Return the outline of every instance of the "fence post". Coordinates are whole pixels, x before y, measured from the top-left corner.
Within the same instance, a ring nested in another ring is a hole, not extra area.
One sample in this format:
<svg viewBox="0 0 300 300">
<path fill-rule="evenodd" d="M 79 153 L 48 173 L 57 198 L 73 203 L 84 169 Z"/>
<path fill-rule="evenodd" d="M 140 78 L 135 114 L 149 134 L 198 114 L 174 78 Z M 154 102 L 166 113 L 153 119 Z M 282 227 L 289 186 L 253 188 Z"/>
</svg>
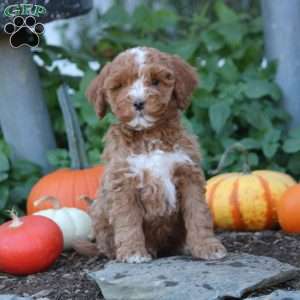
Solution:
<svg viewBox="0 0 300 300">
<path fill-rule="evenodd" d="M 276 78 L 276 80 L 283 93 L 284 105 L 285 109 L 289 112 L 292 117 L 291 123 L 291 127 L 300 126 L 300 40 L 299 36 L 300 28 L 300 0 L 294 0 L 284 1 L 280 0 L 261 0 L 265 39 L 265 48 L 267 58 L 272 60 L 275 59 L 278 61 L 278 68 Z"/>
</svg>

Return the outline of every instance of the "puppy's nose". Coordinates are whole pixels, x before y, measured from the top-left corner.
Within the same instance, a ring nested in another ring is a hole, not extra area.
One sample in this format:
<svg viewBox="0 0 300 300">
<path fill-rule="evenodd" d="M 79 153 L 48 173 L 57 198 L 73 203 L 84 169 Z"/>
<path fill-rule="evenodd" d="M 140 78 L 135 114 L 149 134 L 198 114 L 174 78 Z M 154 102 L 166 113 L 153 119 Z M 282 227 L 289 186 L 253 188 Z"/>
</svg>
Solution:
<svg viewBox="0 0 300 300">
<path fill-rule="evenodd" d="M 138 100 L 133 103 L 133 104 L 136 110 L 139 111 L 143 110 L 144 108 L 144 101 L 140 100 Z"/>
</svg>

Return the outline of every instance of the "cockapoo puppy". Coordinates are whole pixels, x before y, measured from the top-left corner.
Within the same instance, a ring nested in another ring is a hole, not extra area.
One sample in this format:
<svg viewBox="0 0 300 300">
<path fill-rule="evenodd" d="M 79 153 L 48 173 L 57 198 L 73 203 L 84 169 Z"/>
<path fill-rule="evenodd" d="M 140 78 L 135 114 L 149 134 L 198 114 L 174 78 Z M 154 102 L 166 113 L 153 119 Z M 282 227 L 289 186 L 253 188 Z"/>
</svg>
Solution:
<svg viewBox="0 0 300 300">
<path fill-rule="evenodd" d="M 106 145 L 102 157 L 107 164 L 98 195 L 90 210 L 94 228 L 96 241 L 95 245 L 78 245 L 77 250 L 81 252 L 90 252 L 123 262 L 134 263 L 146 262 L 158 256 L 182 253 L 191 254 L 194 258 L 209 259 L 221 259 L 227 254 L 225 248 L 214 235 L 212 220 L 205 199 L 205 179 L 199 164 L 200 156 L 196 138 L 186 132 L 180 121 L 181 112 L 190 104 L 189 98 L 197 85 L 197 75 L 193 68 L 176 56 L 164 53 L 152 48 L 137 47 L 119 54 L 112 62 L 105 65 L 103 69 L 88 88 L 87 95 L 93 104 L 99 117 L 103 118 L 109 107 L 119 122 L 111 126 L 105 137 Z"/>
</svg>

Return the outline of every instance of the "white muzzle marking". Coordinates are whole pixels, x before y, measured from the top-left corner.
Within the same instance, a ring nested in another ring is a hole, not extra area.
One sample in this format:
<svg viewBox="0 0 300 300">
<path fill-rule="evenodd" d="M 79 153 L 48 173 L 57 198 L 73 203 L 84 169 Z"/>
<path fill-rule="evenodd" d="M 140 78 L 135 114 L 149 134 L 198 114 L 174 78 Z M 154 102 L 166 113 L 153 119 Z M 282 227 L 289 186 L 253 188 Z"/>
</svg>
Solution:
<svg viewBox="0 0 300 300">
<path fill-rule="evenodd" d="M 144 79 L 145 78 L 141 77 L 134 82 L 129 91 L 129 95 L 134 99 L 139 99 L 144 100 L 145 98 L 145 90 Z"/>
<path fill-rule="evenodd" d="M 127 125 L 134 129 L 139 130 L 145 129 L 151 127 L 155 121 L 153 117 L 145 115 L 143 112 L 136 112 L 136 116 L 129 122 L 128 121 Z M 146 87 L 144 84 L 144 77 L 140 76 L 132 85 L 129 90 L 128 95 L 135 101 L 146 101 Z M 134 57 L 135 63 L 138 67 L 138 74 L 140 74 L 142 69 L 145 64 L 146 57 L 147 55 L 147 51 L 140 47 L 136 47 L 128 50 Z"/>
<path fill-rule="evenodd" d="M 145 129 L 151 127 L 154 121 L 155 121 L 152 117 L 148 116 L 144 116 L 140 114 L 137 114 L 131 121 L 127 123 L 127 125 L 134 129 L 139 130 Z"/>
</svg>

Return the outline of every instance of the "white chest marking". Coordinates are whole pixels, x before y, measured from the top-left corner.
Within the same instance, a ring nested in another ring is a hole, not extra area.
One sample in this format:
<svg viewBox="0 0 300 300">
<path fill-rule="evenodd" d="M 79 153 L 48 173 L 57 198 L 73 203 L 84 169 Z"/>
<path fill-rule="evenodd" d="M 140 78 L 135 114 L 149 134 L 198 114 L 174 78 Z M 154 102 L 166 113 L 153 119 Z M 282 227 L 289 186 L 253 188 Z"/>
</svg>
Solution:
<svg viewBox="0 0 300 300">
<path fill-rule="evenodd" d="M 175 187 L 171 179 L 171 171 L 173 170 L 174 164 L 179 163 L 187 163 L 192 164 L 192 160 L 188 156 L 188 155 L 181 151 L 171 152 L 165 152 L 160 150 L 156 150 L 147 154 L 135 155 L 129 156 L 127 159 L 128 162 L 132 171 L 138 175 L 142 176 L 144 170 L 150 171 L 153 176 L 161 180 L 164 186 L 166 200 L 171 207 L 174 208 L 176 207 L 176 192 Z"/>
</svg>

